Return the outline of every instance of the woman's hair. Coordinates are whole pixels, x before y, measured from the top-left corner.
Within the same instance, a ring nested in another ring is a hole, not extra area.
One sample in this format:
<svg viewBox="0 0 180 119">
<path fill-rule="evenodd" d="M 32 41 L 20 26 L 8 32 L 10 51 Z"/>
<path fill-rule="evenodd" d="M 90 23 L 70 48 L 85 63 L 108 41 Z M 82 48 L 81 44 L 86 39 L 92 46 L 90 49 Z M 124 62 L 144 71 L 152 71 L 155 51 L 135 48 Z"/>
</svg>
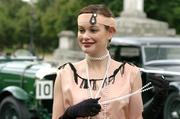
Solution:
<svg viewBox="0 0 180 119">
<path fill-rule="evenodd" d="M 80 10 L 79 15 L 85 13 L 96 13 L 102 15 L 106 17 L 113 17 L 113 15 L 110 9 L 108 9 L 105 5 L 101 4 L 91 4 L 93 5 L 89 5 L 85 7 Z"/>
</svg>

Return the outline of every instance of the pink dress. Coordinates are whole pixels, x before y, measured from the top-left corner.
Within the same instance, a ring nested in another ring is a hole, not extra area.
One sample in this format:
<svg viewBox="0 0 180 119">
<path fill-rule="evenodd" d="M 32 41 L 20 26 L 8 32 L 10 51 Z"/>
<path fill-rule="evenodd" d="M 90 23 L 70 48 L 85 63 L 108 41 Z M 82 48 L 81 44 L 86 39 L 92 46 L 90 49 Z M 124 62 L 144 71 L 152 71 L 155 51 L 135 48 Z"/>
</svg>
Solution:
<svg viewBox="0 0 180 119">
<path fill-rule="evenodd" d="M 60 109 L 60 114 L 63 114 L 64 112 L 69 106 L 74 105 L 78 103 L 83 100 L 90 98 L 90 95 L 85 74 L 81 68 L 77 70 L 75 69 L 78 67 L 78 63 L 74 64 L 67 64 L 62 68 L 59 71 L 56 80 L 60 80 L 60 91 L 61 95 L 60 104 L 62 104 L 61 108 Z M 139 69 L 135 66 L 130 65 L 126 63 L 125 65 L 119 63 L 119 66 L 114 69 L 110 70 L 108 75 L 109 75 L 99 95 L 102 98 L 98 101 L 100 102 L 127 95 L 141 88 L 142 84 L 141 77 Z M 125 99 L 116 101 L 101 105 L 102 108 L 100 113 L 97 115 L 93 117 L 90 118 L 93 119 L 142 119 L 142 115 L 143 107 L 142 98 L 140 93 L 137 94 L 132 96 Z M 93 94 L 95 95 L 102 81 L 102 79 L 90 79 L 90 81 L 93 86 Z M 87 117 L 85 118 L 80 118 L 80 117 L 76 119 L 87 119 Z M 81 65 L 81 67 L 85 67 L 83 66 Z M 123 71 L 124 73 L 122 74 Z M 124 67 L 124 71 L 123 70 Z"/>
</svg>

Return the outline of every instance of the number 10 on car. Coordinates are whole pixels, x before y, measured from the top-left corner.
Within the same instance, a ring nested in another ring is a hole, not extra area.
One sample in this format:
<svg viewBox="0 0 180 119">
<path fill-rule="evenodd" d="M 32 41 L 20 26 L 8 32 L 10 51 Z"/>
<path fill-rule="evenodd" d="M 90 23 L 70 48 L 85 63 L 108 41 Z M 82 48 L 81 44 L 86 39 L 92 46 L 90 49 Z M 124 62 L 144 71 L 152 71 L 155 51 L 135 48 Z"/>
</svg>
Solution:
<svg viewBox="0 0 180 119">
<path fill-rule="evenodd" d="M 38 81 L 37 79 L 36 84 L 36 99 L 52 99 L 53 95 L 53 81 L 48 81 L 44 80 Z"/>
</svg>

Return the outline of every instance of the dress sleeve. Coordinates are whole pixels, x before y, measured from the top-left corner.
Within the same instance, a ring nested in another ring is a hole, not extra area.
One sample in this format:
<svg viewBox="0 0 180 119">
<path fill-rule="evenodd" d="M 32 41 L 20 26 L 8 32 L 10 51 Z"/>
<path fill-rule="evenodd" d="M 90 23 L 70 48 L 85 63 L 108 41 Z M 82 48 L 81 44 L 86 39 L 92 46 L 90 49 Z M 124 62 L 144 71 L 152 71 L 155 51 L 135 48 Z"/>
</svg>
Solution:
<svg viewBox="0 0 180 119">
<path fill-rule="evenodd" d="M 130 97 L 129 104 L 129 119 L 142 119 L 143 105 L 141 93 L 137 93 L 139 94 L 136 94 Z M 132 81 L 131 86 L 131 90 L 132 88 L 131 92 L 134 92 L 141 88 L 142 88 L 142 81 L 140 72 L 138 68 L 136 68 L 135 72 L 132 73 L 132 76 L 131 81 L 132 79 L 131 83 Z"/>
<path fill-rule="evenodd" d="M 57 73 L 57 75 L 54 86 L 54 91 L 53 106 L 52 119 L 57 119 L 62 115 L 64 114 L 64 110 L 63 97 L 62 87 L 61 80 L 62 80 L 61 78 L 62 70 L 59 70 Z"/>
</svg>

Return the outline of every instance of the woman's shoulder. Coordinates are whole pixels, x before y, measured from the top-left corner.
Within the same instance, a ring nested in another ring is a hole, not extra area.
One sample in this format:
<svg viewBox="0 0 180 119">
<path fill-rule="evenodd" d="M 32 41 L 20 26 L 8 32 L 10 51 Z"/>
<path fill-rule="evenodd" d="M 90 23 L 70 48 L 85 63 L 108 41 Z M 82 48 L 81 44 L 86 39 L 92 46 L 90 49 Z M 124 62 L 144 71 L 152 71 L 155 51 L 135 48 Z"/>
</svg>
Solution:
<svg viewBox="0 0 180 119">
<path fill-rule="evenodd" d="M 68 62 L 62 65 L 57 69 L 59 69 L 57 75 L 62 77 L 62 80 L 64 76 L 65 78 L 66 79 L 68 78 L 66 77 L 70 77 L 68 79 L 69 79 L 73 78 L 71 77 L 74 76 L 74 79 L 77 84 L 78 80 L 77 82 L 78 73 L 79 69 L 76 69 L 81 66 L 82 68 L 83 64 L 82 66 L 82 61 L 81 61 L 74 63 Z M 65 80 L 67 81 L 69 80 L 67 80 Z"/>
<path fill-rule="evenodd" d="M 113 60 L 113 65 L 116 67 L 121 67 L 124 71 L 131 72 L 139 72 L 139 66 L 138 68 L 135 64 L 124 61 L 125 62 L 121 62 Z"/>
<path fill-rule="evenodd" d="M 66 71 L 71 70 L 76 71 L 76 69 L 83 66 L 83 60 L 81 61 L 72 63 L 70 62 L 65 63 L 59 66 L 58 69 L 61 71 Z"/>
<path fill-rule="evenodd" d="M 123 62 L 117 61 L 113 59 L 112 62 L 113 60 L 112 64 L 117 67 L 123 65 L 127 68 L 131 68 L 132 69 L 137 68 L 137 66 L 135 64 L 124 61 Z"/>
<path fill-rule="evenodd" d="M 135 64 L 131 63 L 128 63 L 127 61 L 126 66 L 128 69 L 138 71 L 139 70 L 139 66 L 138 68 Z"/>
</svg>

